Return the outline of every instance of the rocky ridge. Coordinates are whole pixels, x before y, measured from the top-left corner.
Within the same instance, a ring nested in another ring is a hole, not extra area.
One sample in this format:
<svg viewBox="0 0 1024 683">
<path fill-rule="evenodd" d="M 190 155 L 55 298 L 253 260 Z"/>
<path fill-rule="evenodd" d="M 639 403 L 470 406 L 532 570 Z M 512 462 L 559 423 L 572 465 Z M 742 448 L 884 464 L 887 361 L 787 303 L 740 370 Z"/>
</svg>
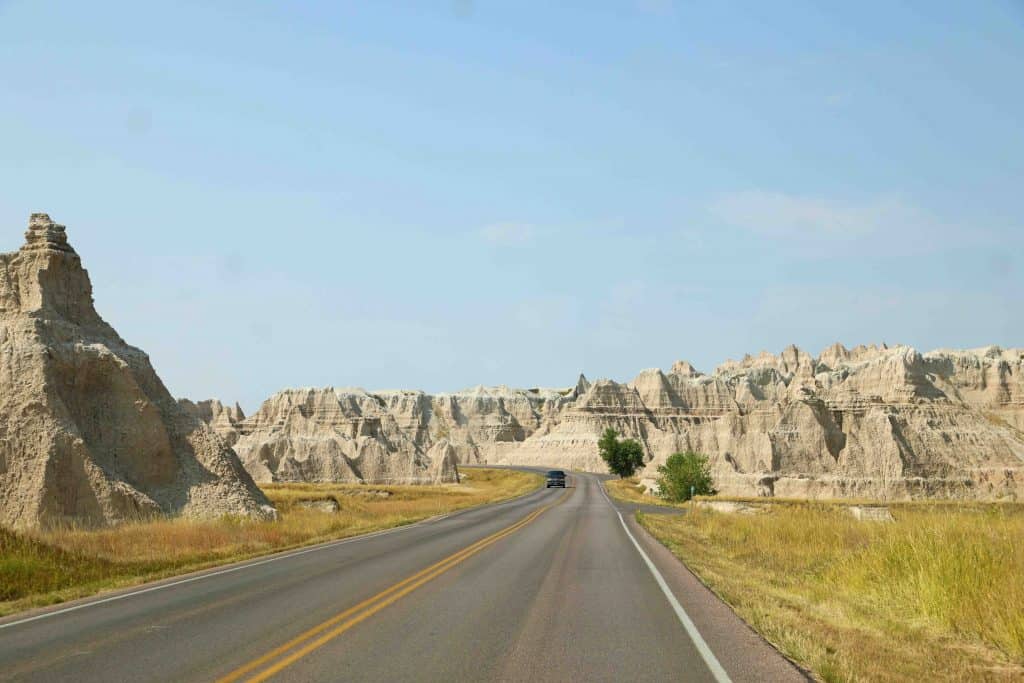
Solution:
<svg viewBox="0 0 1024 683">
<path fill-rule="evenodd" d="M 235 449 L 256 482 L 350 482 L 404 484 L 458 482 L 456 449 L 451 443 L 440 438 L 428 442 L 418 437 L 416 426 L 410 421 L 420 408 L 420 398 L 414 394 L 396 393 L 387 397 L 371 394 L 359 389 L 287 389 L 268 399 L 255 414 L 238 423 Z"/>
<path fill-rule="evenodd" d="M 494 462 L 534 433 L 545 418 L 558 412 L 566 402 L 574 400 L 581 388 L 563 390 L 541 389 L 524 390 L 480 386 L 460 392 L 434 395 L 408 390 L 369 392 L 358 388 L 288 389 L 272 396 L 253 415 L 230 426 L 222 418 L 219 424 L 256 481 L 354 481 L 378 483 L 429 483 L 458 481 L 457 465 Z"/>
<path fill-rule="evenodd" d="M 214 399 L 195 402 L 185 399 L 179 399 L 179 403 L 183 409 L 208 424 L 218 435 L 222 437 L 229 446 L 233 446 L 237 440 L 239 423 L 245 419 L 245 415 L 242 409 L 237 403 L 233 406 L 225 406 L 218 400 Z"/>
<path fill-rule="evenodd" d="M 860 346 L 850 349 L 835 343 L 816 358 L 792 345 L 777 355 L 765 353 L 723 363 L 709 375 L 680 360 L 667 372 L 646 369 L 629 383 L 581 378 L 575 387 L 558 390 L 477 388 L 455 393 L 432 395 L 417 391 L 305 390 L 306 419 L 335 425 L 344 438 L 333 449 L 368 465 L 359 465 L 342 475 L 366 480 L 393 477 L 383 463 L 399 458 L 398 477 L 420 477 L 433 445 L 444 441 L 457 462 L 547 466 L 599 472 L 606 470 L 597 453 L 597 439 L 608 426 L 642 442 L 650 460 L 642 476 L 653 480 L 658 466 L 674 451 L 693 450 L 708 454 L 721 492 L 735 495 L 828 498 L 910 499 L 915 498 L 1024 499 L 1024 351 L 1017 349 L 938 350 L 923 354 L 908 346 Z M 299 454 L 297 462 L 322 462 L 315 437 L 297 446 L 268 436 L 283 419 L 278 409 L 263 411 L 238 425 L 240 455 L 256 479 L 274 477 L 291 452 Z M 285 471 L 310 467 L 315 476 L 340 476 L 329 466 L 288 464 Z M 267 404 L 281 402 L 281 393 Z"/>
<path fill-rule="evenodd" d="M 863 346 L 850 350 L 835 344 L 816 358 L 792 346 L 777 355 L 767 354 L 726 362 L 709 375 L 699 373 L 686 363 L 677 363 L 669 373 L 649 369 L 627 384 L 603 381 L 545 425 L 505 462 L 540 464 L 557 453 L 557 463 L 601 472 L 595 442 L 602 429 L 610 426 L 643 443 L 650 459 L 642 476 L 653 480 L 661 463 L 673 452 L 692 450 L 709 455 L 720 491 L 734 495 L 810 498 L 855 498 L 898 499 L 923 498 L 1024 499 L 1024 402 L 1024 350 L 993 347 L 963 351 L 938 350 L 922 355 L 911 347 Z"/>
<path fill-rule="evenodd" d="M 0 525 L 27 528 L 66 523 L 103 525 L 153 515 L 217 516 L 226 514 L 271 517 L 276 513 L 228 446 L 203 421 L 178 405 L 155 374 L 145 353 L 128 345 L 94 310 L 90 278 L 67 239 L 65 228 L 41 213 L 31 215 L 25 243 L 18 252 L 0 254 Z"/>
</svg>

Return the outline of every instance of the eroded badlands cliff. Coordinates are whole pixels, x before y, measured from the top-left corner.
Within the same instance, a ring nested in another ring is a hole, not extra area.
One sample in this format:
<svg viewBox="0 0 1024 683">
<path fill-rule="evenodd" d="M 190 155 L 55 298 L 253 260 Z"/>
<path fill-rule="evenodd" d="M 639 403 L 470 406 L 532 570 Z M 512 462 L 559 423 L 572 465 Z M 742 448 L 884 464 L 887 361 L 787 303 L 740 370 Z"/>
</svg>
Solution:
<svg viewBox="0 0 1024 683">
<path fill-rule="evenodd" d="M 435 447 L 444 442 L 448 458 L 459 462 L 550 466 L 604 472 L 596 441 L 607 426 L 642 442 L 650 460 L 642 476 L 653 479 L 657 467 L 673 452 L 690 449 L 709 454 L 720 491 L 737 495 L 809 497 L 1024 499 L 1024 351 L 992 347 L 962 351 L 940 350 L 922 354 L 910 347 L 862 346 L 850 350 L 836 343 L 815 358 L 797 348 L 726 362 L 708 376 L 682 361 L 668 371 L 646 370 L 629 383 L 580 379 L 575 387 L 562 390 L 528 390 L 482 387 L 453 394 L 430 395 L 415 391 L 309 390 L 282 392 L 267 402 L 258 414 L 231 427 L 222 419 L 219 428 L 239 434 L 236 447 L 257 480 L 353 479 L 358 480 L 431 480 Z"/>
<path fill-rule="evenodd" d="M 0 254 L 0 525 L 25 528 L 65 522 L 104 524 L 155 514 L 271 516 L 274 510 L 230 449 L 202 420 L 180 407 L 158 379 L 145 353 L 126 344 L 94 309 L 90 279 L 74 249 L 68 243 L 64 226 L 54 224 L 46 214 L 31 215 L 25 245 L 16 253 Z"/>
<path fill-rule="evenodd" d="M 188 412 L 211 426 L 216 433 L 222 437 L 229 446 L 233 446 L 238 437 L 238 425 L 245 417 L 244 413 L 237 403 L 233 406 L 226 406 L 217 400 L 207 400 L 196 402 L 185 399 L 179 399 L 179 404 Z"/>
<path fill-rule="evenodd" d="M 239 436 L 235 448 L 247 469 L 258 482 L 315 482 L 340 481 L 384 483 L 428 483 L 439 480 L 455 481 L 457 477 L 453 457 L 446 471 L 435 472 L 426 453 L 419 449 L 399 427 L 394 416 L 387 412 L 376 397 L 360 390 L 299 389 L 282 391 L 264 402 L 259 411 L 238 425 Z"/>
<path fill-rule="evenodd" d="M 719 491 L 735 495 L 823 498 L 861 497 L 887 499 L 927 498 L 1024 499 L 1024 351 L 993 347 L 964 351 L 934 351 L 923 355 L 910 347 L 858 347 L 850 351 L 837 343 L 815 358 L 793 346 L 776 355 L 766 354 L 725 363 L 708 376 L 682 361 L 669 371 L 647 370 L 626 385 L 604 380 L 548 421 L 504 462 L 538 464 L 549 461 L 595 471 L 603 470 L 595 445 L 601 430 L 609 426 L 644 443 L 650 460 L 642 476 L 656 478 L 657 468 L 672 452 L 692 450 L 710 455 Z"/>
<path fill-rule="evenodd" d="M 535 432 L 546 415 L 553 413 L 574 394 L 545 390 L 522 391 L 502 387 L 492 388 L 478 387 L 461 393 L 432 395 L 414 391 L 387 391 L 372 393 L 359 389 L 286 389 L 267 400 L 257 413 L 235 425 L 235 449 L 256 481 L 361 481 L 379 483 L 425 483 L 458 481 L 457 463 L 493 462 Z M 221 420 L 221 429 L 230 430 Z"/>
</svg>

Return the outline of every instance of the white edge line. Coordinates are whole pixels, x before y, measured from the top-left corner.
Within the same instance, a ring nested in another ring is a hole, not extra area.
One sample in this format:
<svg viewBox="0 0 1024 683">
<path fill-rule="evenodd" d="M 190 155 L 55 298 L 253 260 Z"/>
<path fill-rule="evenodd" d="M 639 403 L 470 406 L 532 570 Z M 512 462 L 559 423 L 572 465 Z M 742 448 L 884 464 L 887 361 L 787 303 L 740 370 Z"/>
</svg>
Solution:
<svg viewBox="0 0 1024 683">
<path fill-rule="evenodd" d="M 2 624 L 0 630 L 6 629 L 88 608 L 126 599 L 132 597 L 215 577 L 311 553 L 407 530 L 431 523 L 441 521 L 481 507 L 461 510 L 441 516 L 429 518 L 416 523 L 322 544 L 309 548 L 294 551 L 261 560 L 257 560 L 236 566 L 138 590 L 128 592 L 105 598 L 93 600 L 77 605 Z M 495 504 L 494 507 L 501 507 L 508 503 L 517 502 L 535 492 L 531 492 L 521 497 Z"/>
<path fill-rule="evenodd" d="M 617 509 L 608 496 L 602 481 L 598 479 L 598 486 L 607 501 L 617 515 L 623 528 L 651 572 L 662 591 L 714 677 L 718 683 L 732 683 L 730 678 L 706 642 L 700 634 L 696 626 L 677 599 L 660 572 L 629 529 L 621 512 Z"/>
</svg>

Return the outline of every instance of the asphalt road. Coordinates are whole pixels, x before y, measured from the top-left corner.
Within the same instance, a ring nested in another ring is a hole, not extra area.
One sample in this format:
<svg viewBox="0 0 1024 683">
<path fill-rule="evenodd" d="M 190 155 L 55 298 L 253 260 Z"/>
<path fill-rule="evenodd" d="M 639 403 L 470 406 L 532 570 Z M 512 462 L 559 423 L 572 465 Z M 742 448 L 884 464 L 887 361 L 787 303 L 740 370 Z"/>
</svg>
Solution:
<svg viewBox="0 0 1024 683">
<path fill-rule="evenodd" d="M 606 498 L 596 475 L 572 475 L 569 490 L 542 490 L 523 498 L 384 533 L 258 560 L 0 621 L 0 680 L 49 681 L 532 681 L 801 681 L 805 677 L 743 624 L 668 553 Z"/>
</svg>

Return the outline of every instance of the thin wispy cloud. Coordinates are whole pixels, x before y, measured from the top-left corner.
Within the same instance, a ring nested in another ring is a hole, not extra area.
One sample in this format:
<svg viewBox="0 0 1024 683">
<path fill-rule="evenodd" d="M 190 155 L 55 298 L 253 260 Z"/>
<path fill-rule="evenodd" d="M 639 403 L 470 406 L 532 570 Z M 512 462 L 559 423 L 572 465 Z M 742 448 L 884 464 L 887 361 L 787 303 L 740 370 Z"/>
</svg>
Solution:
<svg viewBox="0 0 1024 683">
<path fill-rule="evenodd" d="M 917 226 L 923 221 L 921 213 L 897 200 L 880 199 L 863 202 L 855 202 L 758 190 L 728 193 L 714 201 L 710 207 L 713 215 L 732 226 L 769 236 L 789 237 L 856 238 L 891 228 Z"/>
<path fill-rule="evenodd" d="M 535 230 L 531 224 L 507 222 L 488 225 L 481 229 L 479 233 L 481 238 L 489 244 L 496 246 L 522 246 L 533 242 Z"/>
<path fill-rule="evenodd" d="M 842 247 L 847 256 L 857 252 L 868 258 L 876 256 L 881 247 L 886 254 L 918 255 L 939 253 L 953 248 L 992 249 L 1002 250 L 1024 244 L 1024 232 L 1015 232 L 981 222 L 965 223 L 961 220 L 951 220 L 901 198 L 890 195 L 870 197 L 858 201 L 760 190 L 724 193 L 710 203 L 708 212 L 720 225 L 764 239 L 785 241 L 789 249 L 815 254 L 830 253 L 836 247 Z"/>
</svg>

